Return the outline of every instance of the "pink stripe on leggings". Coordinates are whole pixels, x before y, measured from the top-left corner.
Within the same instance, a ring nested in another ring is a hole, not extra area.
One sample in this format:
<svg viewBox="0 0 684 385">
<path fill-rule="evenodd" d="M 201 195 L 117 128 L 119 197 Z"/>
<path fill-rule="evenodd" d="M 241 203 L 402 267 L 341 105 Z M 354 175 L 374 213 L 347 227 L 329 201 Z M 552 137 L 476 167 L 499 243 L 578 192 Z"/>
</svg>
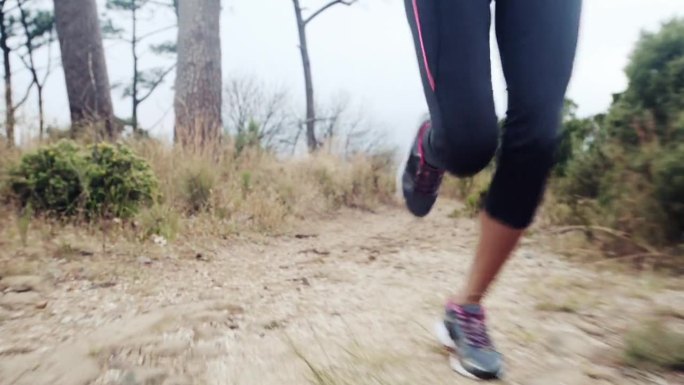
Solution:
<svg viewBox="0 0 684 385">
<path fill-rule="evenodd" d="M 427 57 L 424 43 L 422 33 L 421 23 L 418 9 L 417 0 L 413 0 L 413 6 L 416 22 L 418 33 L 419 40 L 422 52 L 425 67 L 429 83 L 432 90 L 435 91 L 435 82 L 430 69 Z"/>
</svg>

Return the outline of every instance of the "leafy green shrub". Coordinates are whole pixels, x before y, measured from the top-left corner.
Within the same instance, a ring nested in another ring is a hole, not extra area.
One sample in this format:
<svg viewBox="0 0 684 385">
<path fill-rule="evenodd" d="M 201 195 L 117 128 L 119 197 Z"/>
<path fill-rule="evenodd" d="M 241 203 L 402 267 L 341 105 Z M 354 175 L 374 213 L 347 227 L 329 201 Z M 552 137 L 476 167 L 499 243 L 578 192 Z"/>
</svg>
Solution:
<svg viewBox="0 0 684 385">
<path fill-rule="evenodd" d="M 9 182 L 10 188 L 23 206 L 30 205 L 35 212 L 59 216 L 71 216 L 76 215 L 86 199 L 86 171 L 88 165 L 81 151 L 75 143 L 68 141 L 61 141 L 56 144 L 47 146 L 23 156 L 18 166 L 11 169 Z"/>
<path fill-rule="evenodd" d="M 607 171 L 607 160 L 604 154 L 597 149 L 576 156 L 567 166 L 565 170 L 566 176 L 559 187 L 562 195 L 572 200 L 579 198 L 598 198 L 601 191 L 602 179 L 607 176 L 603 171 Z"/>
<path fill-rule="evenodd" d="M 676 241 L 684 242 L 684 144 L 681 144 L 670 151 L 665 152 L 661 158 L 656 161 L 655 167 L 655 181 L 657 197 L 664 212 L 666 212 L 671 222 L 669 236 Z"/>
<path fill-rule="evenodd" d="M 565 157 L 562 171 L 555 174 L 557 179 L 552 182 L 554 196 L 563 207 L 564 218 L 560 216 L 553 219 L 563 223 L 608 227 L 626 235 L 603 245 L 605 249 L 615 255 L 625 255 L 643 250 L 645 245 L 674 251 L 684 245 L 684 146 L 680 143 L 684 135 L 684 33 L 684 19 L 675 19 L 664 24 L 659 32 L 643 34 L 633 52 L 626 73 L 630 83 L 623 93 L 614 95 L 614 100 L 608 112 L 588 119 L 578 119 L 571 114 L 564 121 L 565 146 L 561 152 Z M 631 245 L 624 238 L 630 238 L 635 245 Z"/>
<path fill-rule="evenodd" d="M 85 158 L 89 165 L 86 172 L 88 195 L 85 207 L 87 215 L 107 215 L 122 218 L 129 218 L 136 214 L 140 206 L 152 203 L 155 199 L 158 183 L 147 162 L 133 154 L 131 150 L 125 146 L 106 143 L 101 143 L 88 146 L 88 153 Z"/>
<path fill-rule="evenodd" d="M 148 164 L 123 145 L 99 144 L 90 145 L 85 149 L 70 141 L 61 141 L 56 144 L 46 146 L 23 156 L 19 164 L 10 171 L 10 189 L 23 208 L 29 206 L 37 214 L 45 214 L 62 218 L 80 216 L 89 219 L 103 216 L 129 218 L 137 212 L 140 206 L 152 203 L 156 199 L 157 189 L 157 181 Z"/>
</svg>

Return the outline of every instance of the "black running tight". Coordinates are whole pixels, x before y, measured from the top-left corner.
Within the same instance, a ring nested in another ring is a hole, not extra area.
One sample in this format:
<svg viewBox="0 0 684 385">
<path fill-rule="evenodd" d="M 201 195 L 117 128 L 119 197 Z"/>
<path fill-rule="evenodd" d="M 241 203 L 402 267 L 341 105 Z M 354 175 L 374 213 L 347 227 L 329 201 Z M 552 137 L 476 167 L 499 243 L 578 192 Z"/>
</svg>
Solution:
<svg viewBox="0 0 684 385">
<path fill-rule="evenodd" d="M 432 121 L 432 128 L 424 142 L 427 161 L 457 176 L 471 176 L 482 170 L 499 150 L 496 172 L 489 190 L 485 208 L 492 217 L 514 228 L 525 228 L 531 223 L 544 191 L 546 181 L 553 164 L 564 97 L 572 70 L 576 47 L 581 6 L 581 0 L 496 0 L 496 32 L 508 93 L 508 108 L 503 132 L 499 131 L 492 93 L 490 53 L 490 0 L 405 0 L 408 18 L 412 29 L 424 86 Z"/>
</svg>

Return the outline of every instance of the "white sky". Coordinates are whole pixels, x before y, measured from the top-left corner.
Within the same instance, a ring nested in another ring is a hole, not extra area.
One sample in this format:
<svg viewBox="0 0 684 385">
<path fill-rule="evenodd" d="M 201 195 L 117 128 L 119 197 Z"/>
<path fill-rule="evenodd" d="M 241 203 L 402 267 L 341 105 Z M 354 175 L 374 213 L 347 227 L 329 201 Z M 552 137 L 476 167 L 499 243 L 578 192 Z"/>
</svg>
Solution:
<svg viewBox="0 0 684 385">
<path fill-rule="evenodd" d="M 403 146 L 410 142 L 418 120 L 426 110 L 410 33 L 405 17 L 402 0 L 362 0 L 353 7 L 340 6 L 319 17 L 308 28 L 311 59 L 318 102 L 324 104 L 340 93 L 344 94 L 382 129 L 387 130 L 393 142 Z M 642 30 L 655 30 L 662 22 L 677 16 L 684 17 L 684 0 L 585 0 L 580 42 L 575 73 L 568 95 L 579 104 L 581 116 L 605 111 L 610 103 L 612 94 L 627 87 L 623 71 L 632 48 Z M 222 31 L 223 77 L 248 75 L 289 89 L 293 104 L 303 110 L 303 78 L 291 0 L 223 0 Z M 170 137 L 172 130 L 172 76 L 141 108 L 141 124 L 157 136 Z M 47 86 L 46 108 L 49 123 L 68 125 L 68 105 L 61 68 L 56 68 Z M 113 84 L 130 78 L 130 56 L 125 45 L 109 41 L 105 43 L 109 74 Z M 499 67 L 497 54 L 493 44 L 495 96 L 499 113 L 505 112 L 505 85 Z M 143 29 L 150 30 L 168 25 L 173 19 L 171 14 L 157 12 Z M 129 100 L 122 100 L 120 89 L 112 92 L 118 116 L 129 116 Z M 36 107 L 31 103 L 21 111 L 24 122 L 31 122 Z M 304 6 L 314 9 L 325 0 L 301 0 Z M 24 77 L 20 72 L 17 77 L 15 94 L 19 94 Z M 169 62 L 149 56 L 146 63 L 163 65 Z M 24 123 L 24 133 L 32 125 Z"/>
</svg>

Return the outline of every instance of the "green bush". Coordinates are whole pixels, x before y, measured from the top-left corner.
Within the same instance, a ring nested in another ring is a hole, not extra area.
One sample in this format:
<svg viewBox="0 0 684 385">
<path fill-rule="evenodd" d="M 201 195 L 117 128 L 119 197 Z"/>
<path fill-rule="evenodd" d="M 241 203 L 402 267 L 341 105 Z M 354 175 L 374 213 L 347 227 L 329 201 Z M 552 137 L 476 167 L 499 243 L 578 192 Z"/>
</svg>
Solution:
<svg viewBox="0 0 684 385">
<path fill-rule="evenodd" d="M 566 177 L 562 179 L 561 190 L 564 196 L 573 201 L 579 198 L 589 198 L 593 199 L 598 198 L 601 191 L 602 179 L 606 177 L 605 171 L 608 169 L 607 160 L 604 154 L 597 149 L 577 156 L 568 163 L 565 171 Z"/>
<path fill-rule="evenodd" d="M 68 141 L 61 141 L 56 144 L 44 147 L 36 151 L 23 156 L 18 166 L 11 169 L 9 181 L 10 188 L 18 199 L 23 207 L 30 205 L 35 213 L 45 213 L 57 216 L 71 216 L 76 215 L 86 199 L 85 176 L 88 165 L 79 148 L 75 143 Z"/>
<path fill-rule="evenodd" d="M 680 143 L 684 135 L 684 45 L 684 19 L 675 19 L 664 24 L 659 32 L 644 33 L 633 52 L 626 70 L 629 85 L 624 92 L 614 95 L 613 103 L 607 113 L 587 119 L 578 119 L 570 113 L 564 121 L 564 145 L 561 149 L 564 163 L 552 182 L 554 195 L 565 208 L 566 218 L 556 218 L 561 222 L 609 227 L 627 235 L 635 244 L 648 245 L 673 251 L 684 246 L 684 146 Z M 629 242 L 614 241 L 606 248 L 615 254 L 632 253 L 644 247 L 626 247 Z"/>
<path fill-rule="evenodd" d="M 56 144 L 45 146 L 22 157 L 19 165 L 11 169 L 9 177 L 10 188 L 22 207 L 30 206 L 35 214 L 43 214 L 63 218 L 80 216 L 88 220 L 104 216 L 110 217 L 129 218 L 136 214 L 140 206 L 152 203 L 155 199 L 157 192 L 157 180 L 146 162 L 132 153 L 125 145 L 96 144 L 83 148 L 71 141 L 61 141 Z"/>
<path fill-rule="evenodd" d="M 684 144 L 681 144 L 671 150 L 663 153 L 662 157 L 655 162 L 655 181 L 657 197 L 664 212 L 666 212 L 671 223 L 669 234 L 670 238 L 676 241 L 684 242 Z"/>
<path fill-rule="evenodd" d="M 85 210 L 88 215 L 102 215 L 120 218 L 129 218 L 136 214 L 140 206 L 149 204 L 154 201 L 158 186 L 157 180 L 146 161 L 138 157 L 128 148 L 122 145 L 113 145 L 106 142 L 89 146 L 85 158 L 88 163 L 86 174 L 88 193 Z"/>
</svg>

